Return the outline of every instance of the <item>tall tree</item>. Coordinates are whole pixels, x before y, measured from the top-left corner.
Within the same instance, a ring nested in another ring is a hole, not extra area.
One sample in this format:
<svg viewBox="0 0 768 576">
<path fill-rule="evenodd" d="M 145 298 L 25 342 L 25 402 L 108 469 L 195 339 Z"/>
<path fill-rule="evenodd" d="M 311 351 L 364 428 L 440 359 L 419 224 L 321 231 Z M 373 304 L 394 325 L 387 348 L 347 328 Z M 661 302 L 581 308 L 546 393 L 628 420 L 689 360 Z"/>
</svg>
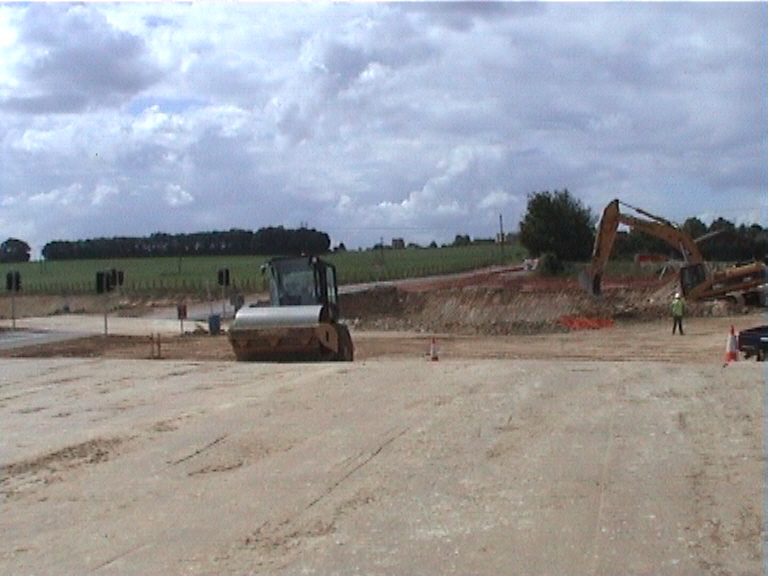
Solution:
<svg viewBox="0 0 768 576">
<path fill-rule="evenodd" d="M 595 218 L 589 209 L 566 190 L 551 193 L 547 191 L 529 195 L 526 215 L 520 223 L 520 242 L 534 257 L 549 252 L 553 253 L 562 261 L 576 261 L 585 260 L 590 257 L 594 241 L 594 230 Z"/>
</svg>

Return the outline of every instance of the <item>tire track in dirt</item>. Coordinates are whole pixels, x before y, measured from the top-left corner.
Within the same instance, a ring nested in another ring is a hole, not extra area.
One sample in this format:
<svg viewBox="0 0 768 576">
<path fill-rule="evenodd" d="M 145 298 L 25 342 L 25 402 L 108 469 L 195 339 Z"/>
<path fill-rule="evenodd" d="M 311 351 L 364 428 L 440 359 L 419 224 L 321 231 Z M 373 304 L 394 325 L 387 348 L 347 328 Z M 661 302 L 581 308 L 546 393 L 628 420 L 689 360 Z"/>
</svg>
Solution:
<svg viewBox="0 0 768 576">
<path fill-rule="evenodd" d="M 241 557 L 244 551 L 252 558 L 251 569 L 256 568 L 255 573 L 268 572 L 288 566 L 310 546 L 314 540 L 327 536 L 335 532 L 338 521 L 348 513 L 370 504 L 376 500 L 375 493 L 366 488 L 361 488 L 346 496 L 344 488 L 349 480 L 372 462 L 400 438 L 407 434 L 410 427 L 390 429 L 380 437 L 376 444 L 345 460 L 325 483 L 325 487 L 296 511 L 283 516 L 269 518 L 228 552 L 223 553 L 216 561 L 226 563 L 230 557 Z M 339 493 L 340 497 L 332 497 Z"/>
<path fill-rule="evenodd" d="M 729 384 L 728 374 L 723 372 L 721 381 L 703 387 L 695 397 L 697 408 L 679 418 L 678 424 L 690 432 L 699 461 L 698 465 L 688 478 L 694 498 L 693 507 L 695 519 L 686 528 L 689 549 L 697 559 L 699 567 L 704 573 L 727 574 L 726 566 L 741 562 L 745 565 L 762 557 L 761 537 L 763 525 L 763 511 L 755 508 L 742 501 L 731 501 L 725 496 L 737 485 L 749 490 L 744 481 L 758 465 L 749 458 L 750 453 L 761 452 L 761 442 L 758 393 L 743 387 L 735 388 Z M 754 545 L 740 558 L 729 557 L 729 551 L 737 547 L 741 549 L 748 542 Z M 751 486 L 755 501 L 759 501 L 760 487 Z M 750 412 L 743 409 L 749 406 L 753 407 Z M 754 395 L 752 403 L 747 399 Z"/>
<path fill-rule="evenodd" d="M 35 493 L 38 488 L 57 482 L 64 481 L 71 474 L 82 467 L 94 465 L 107 461 L 119 454 L 118 448 L 130 438 L 114 437 L 116 438 L 97 438 L 63 448 L 29 460 L 24 460 L 4 465 L 0 469 L 0 493 L 4 499 L 18 498 Z"/>
</svg>

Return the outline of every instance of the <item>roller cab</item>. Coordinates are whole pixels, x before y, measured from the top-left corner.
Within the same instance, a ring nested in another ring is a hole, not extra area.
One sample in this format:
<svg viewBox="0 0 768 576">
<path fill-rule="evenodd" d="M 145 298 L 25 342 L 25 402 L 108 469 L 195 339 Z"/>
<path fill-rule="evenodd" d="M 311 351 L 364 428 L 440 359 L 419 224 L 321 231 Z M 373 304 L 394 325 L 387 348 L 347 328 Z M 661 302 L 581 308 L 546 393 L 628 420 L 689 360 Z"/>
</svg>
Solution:
<svg viewBox="0 0 768 576">
<path fill-rule="evenodd" d="M 338 291 L 335 266 L 314 256 L 272 258 L 261 270 L 269 276 L 270 298 L 269 306 L 250 305 L 238 311 L 229 329 L 229 339 L 237 359 L 243 361 L 317 359 L 348 361 L 353 360 L 353 345 L 348 328 L 339 322 Z"/>
</svg>

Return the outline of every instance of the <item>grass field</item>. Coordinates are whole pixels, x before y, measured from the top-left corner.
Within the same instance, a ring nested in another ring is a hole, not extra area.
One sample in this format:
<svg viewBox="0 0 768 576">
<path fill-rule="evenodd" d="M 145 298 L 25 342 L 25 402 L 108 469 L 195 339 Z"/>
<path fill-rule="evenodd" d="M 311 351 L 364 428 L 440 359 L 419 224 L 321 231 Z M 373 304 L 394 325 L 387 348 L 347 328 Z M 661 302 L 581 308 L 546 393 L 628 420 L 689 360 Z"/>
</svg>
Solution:
<svg viewBox="0 0 768 576">
<path fill-rule="evenodd" d="M 244 292 L 261 291 L 265 282 L 259 268 L 267 257 L 257 256 L 230 256 L 226 257 L 149 258 L 137 259 L 59 261 L 40 261 L 21 264 L 0 264 L 0 274 L 3 280 L 9 270 L 19 270 L 22 280 L 22 294 L 81 294 L 95 292 L 95 276 L 98 271 L 115 268 L 124 272 L 123 292 L 131 294 L 156 294 L 165 292 L 204 293 L 208 290 L 218 290 L 217 270 L 228 267 L 233 286 Z M 478 244 L 462 247 L 418 248 L 352 251 L 329 254 L 325 257 L 336 265 L 340 284 L 348 284 L 455 273 L 495 265 L 521 262 L 528 255 L 520 244 L 505 245 L 503 253 L 497 244 Z"/>
</svg>

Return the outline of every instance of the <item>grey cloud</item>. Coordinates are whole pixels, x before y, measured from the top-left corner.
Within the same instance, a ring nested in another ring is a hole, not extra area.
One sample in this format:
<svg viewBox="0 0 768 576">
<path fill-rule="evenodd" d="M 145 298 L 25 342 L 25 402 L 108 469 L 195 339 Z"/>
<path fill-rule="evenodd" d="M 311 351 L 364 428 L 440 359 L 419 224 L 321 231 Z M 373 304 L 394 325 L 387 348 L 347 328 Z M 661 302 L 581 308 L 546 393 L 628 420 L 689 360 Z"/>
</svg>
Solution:
<svg viewBox="0 0 768 576">
<path fill-rule="evenodd" d="M 178 28 L 177 22 L 170 18 L 159 16 L 153 15 L 149 15 L 143 19 L 146 24 L 149 28 L 161 28 L 163 27 Z"/>
<path fill-rule="evenodd" d="M 23 114 L 31 114 L 48 113 L 55 114 L 75 112 L 85 109 L 87 106 L 88 100 L 87 96 L 81 93 L 58 93 L 56 94 L 48 94 L 40 96 L 20 97 L 10 97 L 0 102 L 0 109 Z"/>
<path fill-rule="evenodd" d="M 246 192 L 257 176 L 255 170 L 258 166 L 257 158 L 249 151 L 250 147 L 248 137 L 238 136 L 227 137 L 221 134 L 214 128 L 208 128 L 189 148 L 190 158 L 199 177 L 195 185 L 201 192 L 215 195 L 217 203 L 231 197 L 234 192 L 239 191 Z"/>
<path fill-rule="evenodd" d="M 24 94 L 4 101 L 3 107 L 21 112 L 40 113 L 73 112 L 93 107 L 115 106 L 156 82 L 161 76 L 161 70 L 152 60 L 143 40 L 135 35 L 114 28 L 99 11 L 89 6 L 31 6 L 20 30 L 20 39 L 31 46 L 30 55 L 20 66 L 19 75 L 23 82 L 18 91 Z"/>
<path fill-rule="evenodd" d="M 259 66 L 245 54 L 237 54 L 229 52 L 221 53 L 212 48 L 201 50 L 198 57 L 178 80 L 186 90 L 205 95 L 209 101 L 225 100 L 244 107 L 263 107 L 269 99 L 269 84 L 259 74 Z"/>
<path fill-rule="evenodd" d="M 483 20 L 487 21 L 505 17 L 524 17 L 534 15 L 546 9 L 543 5 L 534 2 L 462 1 L 450 1 L 446 2 L 423 2 L 405 3 L 397 5 L 406 12 L 418 13 L 426 16 L 439 25 L 458 32 L 469 32 L 478 20 Z"/>
<path fill-rule="evenodd" d="M 281 113 L 276 125 L 282 135 L 287 137 L 292 144 L 296 144 L 309 138 L 314 134 L 314 119 L 309 116 L 301 107 L 298 103 L 294 102 L 286 107 Z"/>
<path fill-rule="evenodd" d="M 346 88 L 359 77 L 362 72 L 367 68 L 370 58 L 361 50 L 351 48 L 342 44 L 331 42 L 326 46 L 323 61 L 325 75 L 327 79 L 327 85 L 334 94 Z"/>
</svg>

